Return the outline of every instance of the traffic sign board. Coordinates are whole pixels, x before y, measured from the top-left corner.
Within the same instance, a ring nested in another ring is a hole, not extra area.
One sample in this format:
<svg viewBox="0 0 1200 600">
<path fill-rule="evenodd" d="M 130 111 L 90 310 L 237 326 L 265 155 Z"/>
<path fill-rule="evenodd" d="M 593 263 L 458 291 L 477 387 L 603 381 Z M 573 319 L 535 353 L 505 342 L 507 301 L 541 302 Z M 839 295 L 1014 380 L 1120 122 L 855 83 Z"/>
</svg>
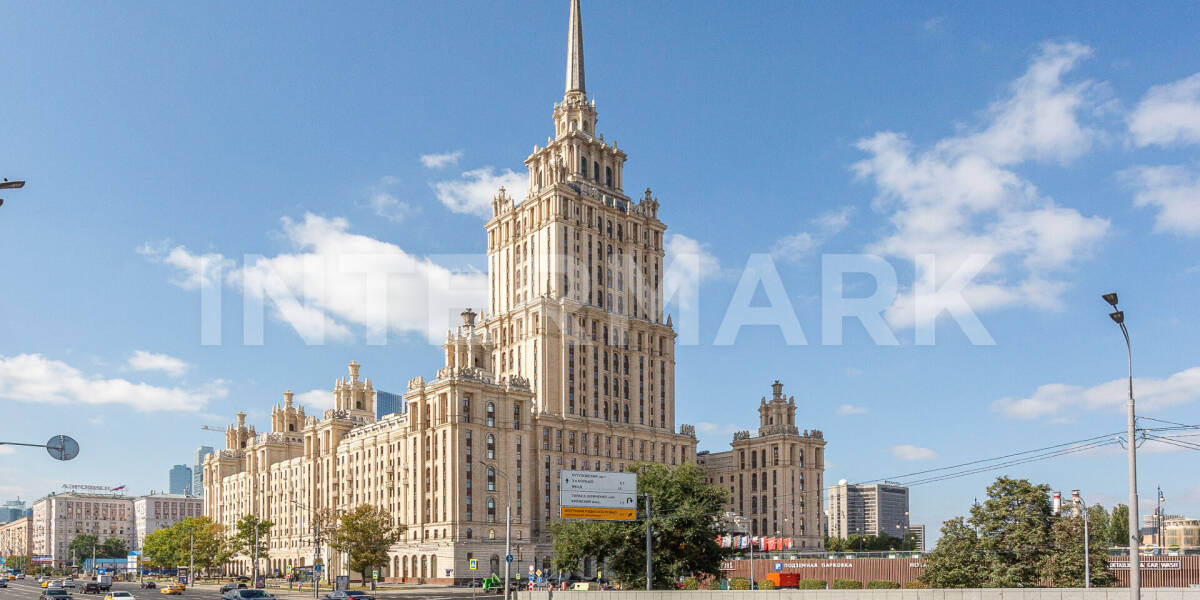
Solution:
<svg viewBox="0 0 1200 600">
<path fill-rule="evenodd" d="M 514 558 L 513 555 L 509 554 L 505 556 L 505 561 L 510 563 L 513 562 Z"/>
<path fill-rule="evenodd" d="M 468 562 L 469 562 L 469 570 L 473 570 L 471 571 L 477 570 L 478 559 L 474 558 L 470 558 Z"/>
<path fill-rule="evenodd" d="M 372 572 L 372 578 L 377 580 L 379 577 L 379 573 L 378 569 L 373 569 Z"/>
<path fill-rule="evenodd" d="M 774 570 L 777 571 L 782 571 L 783 566 L 782 562 L 775 561 L 777 562 L 774 562 Z"/>
<path fill-rule="evenodd" d="M 320 572 L 323 570 L 323 565 L 319 564 L 317 564 L 313 567 L 315 571 Z"/>
<path fill-rule="evenodd" d="M 592 471 L 564 470 L 561 473 L 561 491 L 593 491 L 600 490 L 616 492 L 636 493 L 636 473 Z"/>
<path fill-rule="evenodd" d="M 580 507 L 560 506 L 560 518 L 569 519 L 613 520 L 622 521 L 631 521 L 636 520 L 636 509 L 632 508 L 627 509 L 598 507 Z"/>
</svg>

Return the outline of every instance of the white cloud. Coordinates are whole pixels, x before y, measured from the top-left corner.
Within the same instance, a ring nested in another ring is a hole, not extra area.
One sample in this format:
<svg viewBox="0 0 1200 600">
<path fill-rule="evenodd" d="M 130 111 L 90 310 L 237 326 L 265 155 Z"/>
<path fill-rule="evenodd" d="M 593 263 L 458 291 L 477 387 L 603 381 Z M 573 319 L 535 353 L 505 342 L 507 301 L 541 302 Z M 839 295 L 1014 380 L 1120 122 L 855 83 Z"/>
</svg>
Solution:
<svg viewBox="0 0 1200 600">
<path fill-rule="evenodd" d="M 843 404 L 838 409 L 836 414 L 844 416 L 863 414 L 865 414 L 869 411 L 866 407 L 856 406 L 849 404 Z"/>
<path fill-rule="evenodd" d="M 462 151 L 454 151 L 452 152 L 438 153 L 422 155 L 420 158 L 422 165 L 431 169 L 439 169 L 457 164 L 463 153 Z"/>
<path fill-rule="evenodd" d="M 1026 420 L 1039 419 L 1051 419 L 1080 410 L 1102 410 L 1117 411 L 1124 410 L 1128 394 L 1128 378 L 1121 378 L 1090 387 L 1057 383 L 1039 386 L 1030 397 L 1022 398 L 1003 398 L 992 403 L 991 408 L 1009 418 Z M 1165 379 L 1149 378 L 1135 378 L 1134 388 L 1139 410 L 1145 412 L 1161 411 L 1167 408 L 1200 400 L 1200 367 L 1194 367 L 1176 373 Z"/>
<path fill-rule="evenodd" d="M 365 327 L 369 343 L 384 343 L 387 332 L 424 334 L 431 342 L 439 341 L 457 313 L 467 306 L 481 307 L 486 299 L 486 275 L 475 269 L 452 270 L 425 257 L 414 256 L 396 245 L 349 232 L 349 223 L 343 218 L 326 218 L 308 213 L 301 222 L 282 218 L 284 238 L 292 245 L 292 251 L 258 259 L 229 270 L 226 281 L 253 299 L 270 299 L 274 317 L 287 324 L 309 343 L 321 343 L 326 336 L 336 339 L 353 339 L 350 324 Z M 179 246 L 170 252 L 189 256 L 187 249 Z M 462 255 L 446 258 L 462 262 Z"/>
<path fill-rule="evenodd" d="M 15 447 L 6 445 L 0 445 L 0 455 L 6 455 L 15 453 Z"/>
<path fill-rule="evenodd" d="M 907 444 L 892 446 L 891 451 L 894 456 L 903 460 L 914 461 L 919 461 L 936 459 L 939 455 L 934 451 L 930 449 Z"/>
<path fill-rule="evenodd" d="M 294 396 L 294 402 L 309 409 L 315 414 L 319 414 L 328 409 L 332 409 L 336 403 L 332 390 L 314 389 L 303 393 L 299 393 Z"/>
<path fill-rule="evenodd" d="M 165 354 L 148 352 L 143 350 L 136 350 L 132 356 L 127 360 L 127 368 L 138 371 L 161 371 L 173 377 L 180 377 L 192 366 L 180 359 Z"/>
<path fill-rule="evenodd" d="M 799 262 L 811 254 L 831 237 L 843 231 L 849 223 L 855 209 L 851 206 L 845 206 L 825 212 L 810 221 L 814 231 L 802 231 L 785 236 L 777 241 L 771 252 L 773 258 L 794 262 Z"/>
<path fill-rule="evenodd" d="M 1135 206 L 1158 208 L 1154 230 L 1192 236 L 1200 235 L 1200 170 L 1178 165 L 1152 167 L 1138 166 L 1123 172 L 1124 179 L 1136 189 Z"/>
<path fill-rule="evenodd" d="M 1200 72 L 1175 82 L 1151 87 L 1129 117 L 1129 129 L 1137 146 L 1200 143 Z"/>
<path fill-rule="evenodd" d="M 1008 96 L 990 106 L 981 127 L 938 141 L 926 150 L 917 149 L 902 133 L 880 132 L 856 145 L 869 156 L 853 166 L 857 176 L 873 181 L 879 192 L 874 207 L 888 216 L 893 231 L 866 248 L 872 253 L 908 260 L 927 253 L 935 258 L 936 273 L 919 266 L 916 277 L 922 289 L 939 287 L 974 255 L 991 257 L 984 268 L 964 290 L 964 296 L 975 312 L 1016 305 L 1056 308 L 1065 286 L 1056 276 L 1079 261 L 1110 227 L 1107 219 L 1085 216 L 1074 209 L 1057 205 L 1009 167 L 1028 161 L 1066 162 L 1087 151 L 1100 134 L 1079 122 L 1078 114 L 1095 106 L 1092 83 L 1065 84 L 1061 78 L 1091 51 L 1078 44 L 1045 44 L 1025 74 L 1011 84 Z M 932 314 L 917 315 L 912 291 L 903 291 L 886 314 L 893 326 L 909 326 L 937 317 Z"/>
<path fill-rule="evenodd" d="M 698 300 L 698 294 L 683 293 L 688 290 L 697 292 L 700 284 L 720 274 L 720 265 L 718 259 L 708 249 L 708 245 L 697 240 L 681 234 L 671 234 L 666 238 L 665 249 L 663 283 L 664 295 L 668 303 L 676 303 L 682 308 L 691 309 Z"/>
<path fill-rule="evenodd" d="M 498 173 L 491 167 L 484 167 L 462 173 L 461 179 L 433 183 L 438 200 L 453 212 L 475 215 L 484 218 L 490 218 L 492 214 L 492 200 L 497 194 L 500 187 L 504 187 L 508 195 L 520 201 L 523 197 L 522 191 L 527 187 L 527 175 L 516 173 L 509 169 L 505 169 Z"/>
<path fill-rule="evenodd" d="M 175 275 L 169 282 L 184 289 L 196 289 L 213 285 L 220 281 L 222 272 L 234 264 L 218 253 L 194 254 L 181 247 L 167 249 L 168 242 L 145 243 L 136 250 L 151 261 L 172 266 L 175 270 Z"/>
<path fill-rule="evenodd" d="M 218 379 L 199 389 L 190 390 L 176 387 L 161 387 L 114 378 L 110 379 L 88 376 L 64 362 L 49 359 L 39 354 L 23 354 L 14 356 L 0 356 L 0 399 L 43 404 L 73 404 L 96 405 L 123 404 L 140 411 L 184 411 L 193 412 L 201 410 L 209 400 L 227 395 L 226 383 Z"/>
</svg>

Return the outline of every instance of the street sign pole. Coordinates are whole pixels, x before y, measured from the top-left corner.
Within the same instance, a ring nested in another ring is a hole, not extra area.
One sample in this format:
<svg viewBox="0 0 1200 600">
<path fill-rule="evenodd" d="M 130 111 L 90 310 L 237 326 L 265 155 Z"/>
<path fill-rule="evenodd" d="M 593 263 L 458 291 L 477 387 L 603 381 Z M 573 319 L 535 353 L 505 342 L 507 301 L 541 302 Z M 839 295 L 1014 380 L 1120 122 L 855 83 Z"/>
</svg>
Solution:
<svg viewBox="0 0 1200 600">
<path fill-rule="evenodd" d="M 651 513 L 651 497 L 649 493 L 643 494 L 645 501 L 645 517 L 646 521 L 645 532 L 646 537 L 645 544 L 646 560 L 645 558 L 646 580 L 646 591 L 652 591 L 652 578 L 653 574 L 652 559 L 652 536 Z"/>
</svg>

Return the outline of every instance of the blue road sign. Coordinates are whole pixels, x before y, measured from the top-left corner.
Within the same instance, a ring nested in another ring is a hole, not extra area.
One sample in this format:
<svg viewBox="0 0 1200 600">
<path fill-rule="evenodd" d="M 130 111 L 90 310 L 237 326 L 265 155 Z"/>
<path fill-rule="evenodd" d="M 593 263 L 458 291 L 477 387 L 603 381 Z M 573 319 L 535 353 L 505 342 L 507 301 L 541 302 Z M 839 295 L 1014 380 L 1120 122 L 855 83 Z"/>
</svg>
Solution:
<svg viewBox="0 0 1200 600">
<path fill-rule="evenodd" d="M 774 570 L 777 571 L 782 571 L 783 566 L 783 562 L 774 562 Z"/>
<path fill-rule="evenodd" d="M 507 555 L 506 554 L 505 560 L 510 563 L 513 562 L 514 558 L 511 554 Z"/>
<path fill-rule="evenodd" d="M 318 572 L 321 572 L 323 569 L 323 565 L 319 564 L 318 564 L 314 566 L 314 570 Z"/>
</svg>

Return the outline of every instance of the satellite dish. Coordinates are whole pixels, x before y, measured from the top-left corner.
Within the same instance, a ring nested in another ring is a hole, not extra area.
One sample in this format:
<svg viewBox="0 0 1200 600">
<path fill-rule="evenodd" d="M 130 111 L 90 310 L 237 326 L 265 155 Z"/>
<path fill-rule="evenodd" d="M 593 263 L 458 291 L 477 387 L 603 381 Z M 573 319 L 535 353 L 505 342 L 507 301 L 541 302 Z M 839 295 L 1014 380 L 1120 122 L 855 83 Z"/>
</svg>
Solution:
<svg viewBox="0 0 1200 600">
<path fill-rule="evenodd" d="M 65 435 L 55 435 L 47 443 L 46 447 L 49 454 L 54 458 L 61 461 L 66 461 L 75 458 L 79 453 L 79 444 L 72 438 Z"/>
</svg>

